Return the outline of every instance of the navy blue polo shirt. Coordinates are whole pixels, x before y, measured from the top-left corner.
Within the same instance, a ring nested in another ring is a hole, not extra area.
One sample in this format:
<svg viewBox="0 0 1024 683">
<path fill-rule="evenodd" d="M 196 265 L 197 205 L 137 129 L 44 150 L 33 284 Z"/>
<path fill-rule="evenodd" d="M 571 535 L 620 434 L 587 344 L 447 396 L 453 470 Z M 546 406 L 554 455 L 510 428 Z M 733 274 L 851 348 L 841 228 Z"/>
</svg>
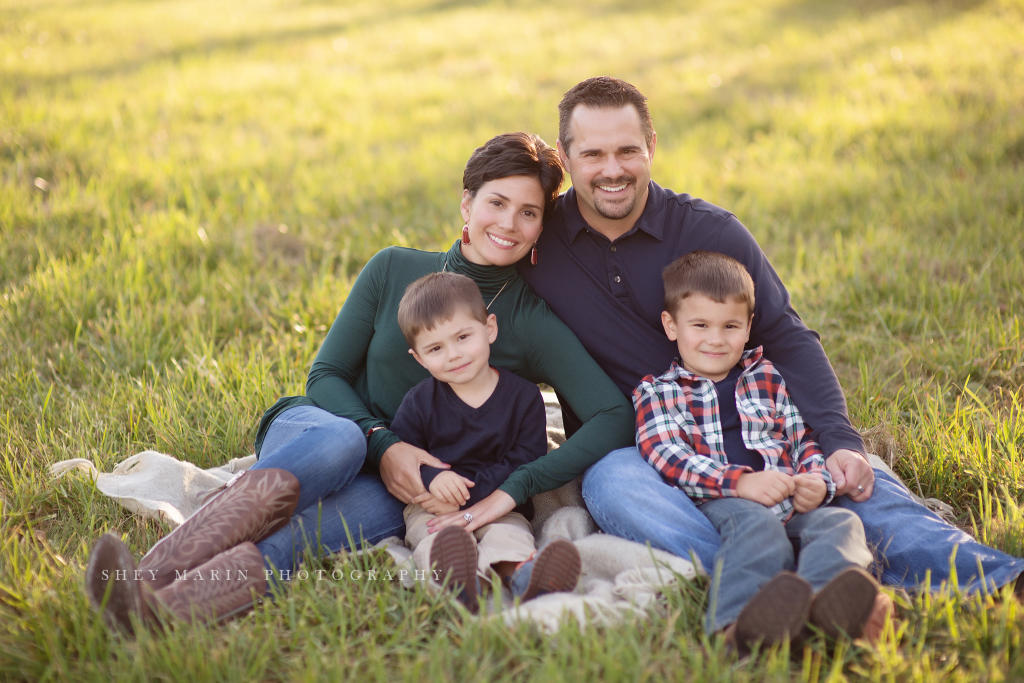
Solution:
<svg viewBox="0 0 1024 683">
<path fill-rule="evenodd" d="M 538 264 L 532 267 L 527 257 L 517 265 L 520 275 L 568 326 L 623 393 L 630 395 L 643 376 L 663 374 L 679 351 L 665 335 L 660 320 L 664 296 L 661 273 L 675 258 L 699 249 L 733 256 L 749 270 L 755 284 L 755 308 L 749 348 L 764 345 L 764 353 L 783 377 L 795 403 L 826 455 L 844 447 L 865 454 L 863 441 L 850 422 L 842 389 L 821 345 L 817 333 L 807 328 L 790 304 L 788 292 L 751 234 L 731 212 L 694 197 L 665 189 L 651 181 L 644 211 L 631 230 L 612 242 L 587 224 L 580 213 L 573 187 L 559 197 L 552 218 L 548 220 L 537 244 Z M 568 432 L 578 423 L 562 402 Z"/>
</svg>

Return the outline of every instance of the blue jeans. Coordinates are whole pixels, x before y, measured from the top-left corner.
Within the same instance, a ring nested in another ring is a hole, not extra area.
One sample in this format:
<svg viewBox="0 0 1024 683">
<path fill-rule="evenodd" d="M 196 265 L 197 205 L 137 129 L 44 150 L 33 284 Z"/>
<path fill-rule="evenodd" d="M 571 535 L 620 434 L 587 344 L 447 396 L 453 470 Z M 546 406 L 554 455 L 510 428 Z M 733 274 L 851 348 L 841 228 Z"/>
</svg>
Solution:
<svg viewBox="0 0 1024 683">
<path fill-rule="evenodd" d="M 822 507 L 803 514 L 794 514 L 785 526 L 772 510 L 762 504 L 739 498 L 732 497 L 709 500 L 698 507 L 721 535 L 721 546 L 716 556 L 716 565 L 721 562 L 721 569 L 716 569 L 711 589 L 705 627 L 709 634 L 719 631 L 735 621 L 744 607 L 769 580 L 781 571 L 795 572 L 806 580 L 816 593 L 844 570 L 854 566 L 866 568 L 872 563 L 872 555 L 867 546 L 861 521 L 850 511 L 830 506 Z M 795 556 L 790 539 L 800 539 L 799 560 Z"/>
<path fill-rule="evenodd" d="M 362 472 L 366 451 L 366 439 L 360 428 L 353 422 L 312 406 L 298 406 L 283 412 L 272 423 L 264 439 L 259 460 L 251 469 L 276 468 L 286 470 L 296 476 L 300 485 L 300 495 L 296 510 L 289 524 L 257 544 L 267 567 L 279 570 L 294 570 L 306 548 L 315 553 L 334 553 L 343 548 L 349 549 L 349 533 L 357 545 L 364 543 L 372 544 L 390 536 L 404 536 L 403 503 L 388 493 L 378 473 Z"/>
<path fill-rule="evenodd" d="M 983 545 L 943 520 L 912 498 L 906 488 L 884 472 L 875 469 L 875 485 L 872 498 L 857 504 L 844 495 L 829 505 L 850 509 L 861 518 L 869 547 L 877 548 L 883 584 L 909 589 L 916 589 L 931 571 L 931 588 L 937 589 L 950 578 L 950 560 L 955 550 L 955 567 L 960 589 L 969 593 L 977 592 L 986 584 L 989 591 L 1010 583 L 1024 571 L 1024 561 Z M 684 492 L 666 483 L 658 472 L 645 461 L 636 448 L 626 448 L 611 452 L 586 472 L 583 481 L 583 497 L 597 524 L 608 533 L 653 546 L 682 557 L 695 558 L 710 573 L 720 544 L 719 533 Z"/>
</svg>

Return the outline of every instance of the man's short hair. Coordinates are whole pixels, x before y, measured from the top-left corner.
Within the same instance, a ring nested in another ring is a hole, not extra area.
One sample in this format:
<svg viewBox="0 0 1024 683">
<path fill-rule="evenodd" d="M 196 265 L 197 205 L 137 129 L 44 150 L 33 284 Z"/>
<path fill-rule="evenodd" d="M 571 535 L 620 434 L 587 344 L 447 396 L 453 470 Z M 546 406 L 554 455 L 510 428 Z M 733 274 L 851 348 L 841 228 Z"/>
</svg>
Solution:
<svg viewBox="0 0 1024 683">
<path fill-rule="evenodd" d="M 570 123 L 573 112 L 577 106 L 584 105 L 593 108 L 603 108 L 618 109 L 631 104 L 637 111 L 648 150 L 652 146 L 654 133 L 653 123 L 647 105 L 647 99 L 634 85 L 622 80 L 605 76 L 599 76 L 582 81 L 566 92 L 558 106 L 559 114 L 559 137 L 564 151 L 567 155 L 572 139 Z"/>
<path fill-rule="evenodd" d="M 550 218 L 564 175 L 564 171 L 557 151 L 545 143 L 539 136 L 521 132 L 514 132 L 497 135 L 475 150 L 467 162 L 464 172 L 463 187 L 474 197 L 482 186 L 489 181 L 514 176 L 526 176 L 536 178 L 541 185 L 545 203 L 544 210 L 545 218 Z"/>
<path fill-rule="evenodd" d="M 726 303 L 730 300 L 746 304 L 748 317 L 753 313 L 755 302 L 754 282 L 746 269 L 740 262 L 724 254 L 699 250 L 687 254 L 677 259 L 664 269 L 662 276 L 665 291 L 664 308 L 674 318 L 682 301 L 695 294 L 699 294 L 719 303 Z"/>
<path fill-rule="evenodd" d="M 408 285 L 400 302 L 398 313 L 398 324 L 410 347 L 414 349 L 416 337 L 423 331 L 433 329 L 443 322 L 450 320 L 461 310 L 482 323 L 486 323 L 488 312 L 477 284 L 467 276 L 449 272 L 435 272 L 420 278 Z"/>
</svg>

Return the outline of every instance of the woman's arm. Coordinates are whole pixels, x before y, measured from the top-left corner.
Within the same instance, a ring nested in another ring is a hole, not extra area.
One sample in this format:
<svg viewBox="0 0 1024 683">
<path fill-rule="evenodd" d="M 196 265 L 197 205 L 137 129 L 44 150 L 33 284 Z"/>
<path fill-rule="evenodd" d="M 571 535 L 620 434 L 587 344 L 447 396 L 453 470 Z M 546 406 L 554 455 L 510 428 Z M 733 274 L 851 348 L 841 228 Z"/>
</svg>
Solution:
<svg viewBox="0 0 1024 683">
<path fill-rule="evenodd" d="M 306 394 L 317 406 L 334 414 L 351 420 L 359 425 L 364 434 L 374 427 L 388 427 L 387 421 L 373 416 L 353 387 L 359 375 L 365 368 L 368 350 L 375 332 L 375 321 L 380 300 L 387 279 L 392 250 L 384 249 L 369 260 L 357 278 L 315 358 L 307 379 Z M 376 463 L 387 448 L 401 440 L 386 428 L 373 433 L 368 445 L 368 457 Z"/>
<path fill-rule="evenodd" d="M 376 318 L 381 296 L 388 278 L 392 250 L 386 249 L 373 256 L 360 273 L 316 357 L 307 379 L 306 394 L 320 408 L 357 423 L 364 433 L 375 427 L 388 427 L 387 421 L 372 414 L 353 387 L 366 365 L 368 350 L 376 330 Z M 422 449 L 403 443 L 397 435 L 386 428 L 375 431 L 368 439 L 367 460 L 380 464 L 381 476 L 391 494 L 407 503 L 425 492 L 418 470 L 422 464 L 443 468 L 449 467 Z"/>
<path fill-rule="evenodd" d="M 527 360 L 529 372 L 522 376 L 535 383 L 543 382 L 555 388 L 584 423 L 574 435 L 554 450 L 513 472 L 499 488 L 520 505 L 532 496 L 556 488 L 574 479 L 610 451 L 632 445 L 634 441 L 634 412 L 629 402 L 586 351 L 576 337 L 541 300 L 531 294 L 527 302 L 532 306 L 516 323 L 522 328 L 513 330 Z"/>
</svg>

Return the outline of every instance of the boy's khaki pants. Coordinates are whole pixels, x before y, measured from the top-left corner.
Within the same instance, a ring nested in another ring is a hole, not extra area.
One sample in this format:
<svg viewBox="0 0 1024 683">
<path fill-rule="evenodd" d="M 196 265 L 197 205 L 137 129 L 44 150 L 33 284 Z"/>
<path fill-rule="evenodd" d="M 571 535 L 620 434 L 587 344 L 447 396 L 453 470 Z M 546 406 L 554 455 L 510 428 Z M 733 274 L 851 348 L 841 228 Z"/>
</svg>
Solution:
<svg viewBox="0 0 1024 683">
<path fill-rule="evenodd" d="M 535 541 L 529 522 L 520 514 L 512 512 L 491 523 L 478 528 L 473 534 L 477 540 L 478 556 L 478 575 L 484 579 L 490 581 L 491 575 L 490 566 L 500 562 L 521 562 L 530 558 L 535 551 Z M 428 533 L 427 522 L 436 516 L 427 512 L 418 504 L 410 504 L 403 510 L 407 529 L 406 544 L 413 549 L 413 557 L 418 569 L 430 570 L 430 553 L 433 542 L 437 535 Z"/>
</svg>

